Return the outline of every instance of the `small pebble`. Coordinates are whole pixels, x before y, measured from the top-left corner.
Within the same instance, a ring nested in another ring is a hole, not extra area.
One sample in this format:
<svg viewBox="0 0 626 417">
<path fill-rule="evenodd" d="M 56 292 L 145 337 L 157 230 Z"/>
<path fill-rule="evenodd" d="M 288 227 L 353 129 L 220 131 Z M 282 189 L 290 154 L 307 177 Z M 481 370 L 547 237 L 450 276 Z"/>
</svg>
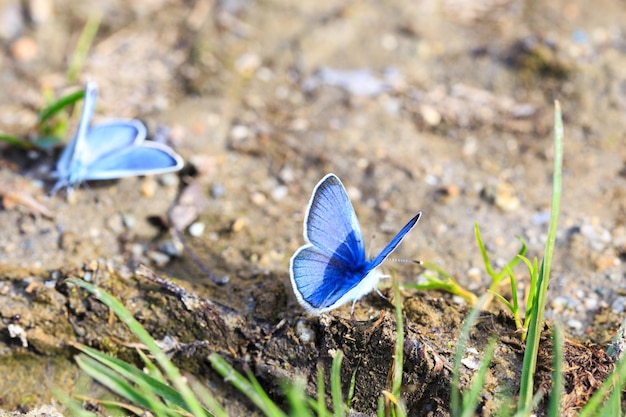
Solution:
<svg viewBox="0 0 626 417">
<path fill-rule="evenodd" d="M 550 211 L 544 211 L 534 214 L 531 218 L 531 222 L 535 225 L 540 225 L 548 223 L 550 221 L 551 215 Z"/>
<path fill-rule="evenodd" d="M 7 329 L 11 338 L 19 338 L 21 342 L 23 347 L 26 348 L 28 347 L 28 343 L 27 339 L 26 332 L 22 326 L 15 324 L 11 323 L 7 325 Z"/>
<path fill-rule="evenodd" d="M 445 204 L 450 203 L 454 198 L 460 194 L 460 188 L 455 185 L 451 185 L 447 186 L 443 186 L 439 187 L 435 190 L 435 197 L 437 201 Z"/>
<path fill-rule="evenodd" d="M 274 188 L 271 193 L 272 199 L 277 202 L 281 201 L 282 200 L 287 196 L 288 192 L 288 188 L 285 186 L 281 185 Z"/>
<path fill-rule="evenodd" d="M 241 140 L 246 138 L 250 136 L 250 131 L 248 127 L 241 125 L 236 125 L 231 129 L 230 134 L 231 137 L 236 140 Z"/>
<path fill-rule="evenodd" d="M 466 357 L 468 358 L 463 358 L 461 361 L 462 364 L 469 369 L 474 370 L 478 370 L 480 367 L 480 361 L 478 358 L 474 357 Z"/>
<path fill-rule="evenodd" d="M 150 251 L 146 253 L 146 254 L 150 260 L 154 262 L 157 266 L 162 267 L 164 267 L 170 260 L 170 256 L 162 252 L 156 251 Z"/>
<path fill-rule="evenodd" d="M 28 0 L 28 15 L 31 21 L 36 25 L 40 25 L 49 21 L 52 15 L 53 7 L 52 0 Z"/>
<path fill-rule="evenodd" d="M 431 127 L 436 127 L 441 123 L 442 119 L 441 113 L 437 111 L 434 107 L 429 105 L 425 104 L 419 107 L 420 114 L 425 123 Z"/>
<path fill-rule="evenodd" d="M 463 155 L 468 157 L 471 156 L 475 155 L 478 149 L 478 141 L 475 136 L 470 136 L 468 137 L 467 137 L 463 145 L 462 151 Z"/>
<path fill-rule="evenodd" d="M 152 176 L 146 176 L 142 182 L 141 183 L 141 193 L 144 197 L 148 198 L 152 198 L 155 195 L 156 191 L 158 185 L 156 179 Z"/>
<path fill-rule="evenodd" d="M 578 331 L 582 329 L 583 327 L 583 323 L 580 321 L 576 319 L 569 319 L 567 322 L 567 326 L 572 329 L 576 331 Z"/>
<path fill-rule="evenodd" d="M 247 222 L 245 218 L 241 217 L 239 218 L 237 218 L 233 223 L 231 227 L 231 231 L 237 233 L 235 232 L 240 232 L 245 226 Z"/>
<path fill-rule="evenodd" d="M 584 299 L 583 303 L 587 311 L 594 310 L 598 308 L 599 301 L 598 300 L 595 296 L 591 296 L 585 299 Z"/>
<path fill-rule="evenodd" d="M 130 248 L 130 252 L 133 257 L 137 259 L 141 258 L 143 255 L 144 249 L 142 244 L 136 243 L 132 244 Z"/>
<path fill-rule="evenodd" d="M 480 269 L 476 267 L 472 267 L 466 272 L 467 276 L 473 280 L 478 281 L 480 281 L 481 277 L 481 271 Z"/>
<path fill-rule="evenodd" d="M 280 172 L 279 175 L 280 180 L 287 184 L 292 182 L 296 179 L 296 175 L 295 171 L 292 166 L 288 165 L 285 165 Z"/>
<path fill-rule="evenodd" d="M 37 56 L 38 50 L 38 46 L 34 39 L 27 36 L 23 36 L 12 43 L 10 48 L 11 54 L 17 61 L 26 62 L 31 61 Z"/>
<path fill-rule="evenodd" d="M 455 304 L 460 305 L 466 305 L 467 303 L 467 299 L 466 301 L 463 297 L 455 295 L 455 296 L 452 297 L 452 300 Z"/>
<path fill-rule="evenodd" d="M 558 313 L 562 312 L 567 308 L 570 303 L 568 298 L 564 296 L 557 296 L 559 297 L 554 298 L 550 304 L 554 312 L 554 313 Z"/>
<path fill-rule="evenodd" d="M 235 62 L 234 66 L 237 72 L 241 75 L 245 77 L 251 77 L 261 65 L 261 60 L 258 54 L 251 53 L 247 53 L 240 56 Z"/>
<path fill-rule="evenodd" d="M 515 191 L 513 186 L 508 183 L 500 182 L 496 187 L 495 194 L 495 198 L 494 202 L 496 206 L 506 212 L 510 212 L 518 210 L 520 206 L 519 198 L 515 195 Z"/>
<path fill-rule="evenodd" d="M 596 224 L 588 224 L 581 225 L 580 231 L 581 235 L 585 237 L 589 242 L 591 246 L 594 250 L 599 251 L 603 250 L 611 241 L 611 235 L 609 231 Z"/>
<path fill-rule="evenodd" d="M 122 216 L 118 214 L 116 214 L 112 216 L 107 220 L 107 226 L 109 230 L 116 234 L 120 234 L 124 232 L 124 226 L 122 218 Z"/>
<path fill-rule="evenodd" d="M 168 240 L 162 243 L 158 247 L 159 251 L 171 257 L 179 257 L 183 255 L 184 248 L 183 244 L 177 239 L 175 240 Z"/>
<path fill-rule="evenodd" d="M 315 332 L 309 325 L 305 320 L 299 320 L 296 325 L 296 334 L 302 343 L 311 343 L 315 341 Z"/>
<path fill-rule="evenodd" d="M 195 237 L 199 237 L 204 233 L 205 227 L 206 227 L 204 223 L 200 222 L 194 222 L 189 226 L 188 231 L 191 236 Z"/>
<path fill-rule="evenodd" d="M 174 188 L 178 186 L 179 182 L 179 178 L 177 174 L 175 173 L 168 173 L 160 175 L 156 178 L 158 178 L 159 183 L 169 188 Z"/>
<path fill-rule="evenodd" d="M 216 184 L 211 188 L 210 193 L 211 197 L 218 199 L 224 197 L 225 193 L 225 187 L 221 184 Z"/>
<path fill-rule="evenodd" d="M 122 221 L 124 225 L 127 229 L 133 229 L 136 225 L 136 221 L 135 217 L 131 214 L 122 214 L 121 217 Z"/>
<path fill-rule="evenodd" d="M 253 204 L 260 207 L 264 206 L 267 202 L 267 198 L 263 193 L 259 192 L 254 192 L 251 196 L 251 200 Z"/>
<path fill-rule="evenodd" d="M 620 296 L 615 299 L 611 305 L 611 309 L 615 312 L 619 314 L 623 313 L 625 310 L 626 301 L 626 297 Z"/>
</svg>

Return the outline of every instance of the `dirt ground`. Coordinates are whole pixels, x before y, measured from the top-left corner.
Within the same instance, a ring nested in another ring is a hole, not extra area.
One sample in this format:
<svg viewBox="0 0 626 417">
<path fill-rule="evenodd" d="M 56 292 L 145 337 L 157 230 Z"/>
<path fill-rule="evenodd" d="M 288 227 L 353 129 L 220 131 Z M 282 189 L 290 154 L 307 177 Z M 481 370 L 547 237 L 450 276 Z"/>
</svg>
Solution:
<svg viewBox="0 0 626 417">
<path fill-rule="evenodd" d="M 73 393 L 88 386 L 73 363 L 69 339 L 101 347 L 133 339 L 122 330 L 112 329 L 106 313 L 81 300 L 62 285 L 62 277 L 77 275 L 115 289 L 132 311 L 144 315 L 146 326 L 161 338 L 167 334 L 187 342 L 201 335 L 167 321 L 179 313 L 151 317 L 157 307 L 144 308 L 160 289 L 133 276 L 134 268 L 143 263 L 207 300 L 223 304 L 245 318 L 236 328 L 278 326 L 290 342 L 279 346 L 292 349 L 296 323 L 307 323 L 319 331 L 317 349 L 341 348 L 342 326 L 351 326 L 349 306 L 318 317 L 307 317 L 293 294 L 289 280 L 289 257 L 303 242 L 302 221 L 313 187 L 328 171 L 338 175 L 347 188 L 372 253 L 379 249 L 419 210 L 424 215 L 393 256 L 436 263 L 477 295 L 483 293 L 489 284 L 474 237 L 474 223 L 478 223 L 492 259 L 501 266 L 518 252 L 518 235 L 528 244 L 530 257 L 542 256 L 551 198 L 553 101 L 561 101 L 566 129 L 562 205 L 547 317 L 564 325 L 571 341 L 605 347 L 626 314 L 626 34 L 626 10 L 619 0 L 538 2 L 495 1 L 264 1 L 229 0 L 217 1 L 144 0 L 136 2 L 0 1 L 0 31 L 5 53 L 0 56 L 0 133 L 33 138 L 37 114 L 50 96 L 57 97 L 81 89 L 88 78 L 98 83 L 100 93 L 94 121 L 133 116 L 146 122 L 150 137 L 165 136 L 187 163 L 182 173 L 88 184 L 67 197 L 65 192 L 47 197 L 58 149 L 25 151 L 5 145 L 0 154 L 0 185 L 4 208 L 0 213 L 0 375 L 0 408 L 25 410 L 51 401 L 53 385 Z M 407 327 L 431 341 L 447 333 L 453 341 L 468 306 L 447 294 L 406 292 Z M 184 239 L 216 277 L 228 277 L 227 284 L 217 284 L 207 277 L 164 224 L 171 205 L 189 184 L 193 184 L 198 225 Z M 101 21 L 76 82 L 67 81 L 66 70 L 86 21 L 100 17 Z M 383 326 L 393 315 L 393 308 L 374 294 L 356 304 L 356 321 Z M 432 399 L 433 415 L 446 415 L 446 397 L 440 376 L 432 377 L 433 391 L 406 394 L 413 413 L 426 410 L 424 401 Z M 402 283 L 416 283 L 424 270 L 405 264 L 389 264 Z M 7 332 L 17 313 L 30 343 L 27 348 Z M 279 373 L 262 367 L 258 356 L 255 371 L 264 375 L 268 388 L 278 387 Z M 378 398 L 380 385 L 359 387 L 357 399 Z M 182 308 L 173 296 L 165 295 L 158 308 Z M 432 350 L 449 362 L 451 349 L 433 342 Z M 497 316 L 499 325 L 482 333 L 506 332 L 506 316 Z M 357 400 L 353 409 L 370 414 L 372 403 Z M 102 327 L 89 336 L 85 324 L 100 318 Z M 290 366 L 315 369 L 313 356 Z M 518 267 L 522 292 L 529 281 L 525 269 Z M 367 365 L 348 355 L 347 368 Z M 240 367 L 245 359 L 231 354 L 231 361 Z M 74 116 L 66 140 L 70 139 L 77 121 Z M 450 314 L 425 313 L 453 309 Z"/>
</svg>

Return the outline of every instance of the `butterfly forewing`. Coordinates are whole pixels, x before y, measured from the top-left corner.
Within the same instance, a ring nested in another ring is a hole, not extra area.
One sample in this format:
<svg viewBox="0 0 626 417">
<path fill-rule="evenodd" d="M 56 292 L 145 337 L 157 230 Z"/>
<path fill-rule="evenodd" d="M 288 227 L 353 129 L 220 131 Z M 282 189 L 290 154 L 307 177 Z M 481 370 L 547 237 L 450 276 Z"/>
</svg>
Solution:
<svg viewBox="0 0 626 417">
<path fill-rule="evenodd" d="M 71 170 L 72 166 L 81 156 L 86 150 L 86 145 L 84 142 L 95 107 L 97 96 L 97 85 L 93 82 L 87 82 L 84 95 L 83 106 L 79 123 L 76 134 L 63 150 L 56 165 L 57 175 L 62 176 L 66 173 Z"/>
<path fill-rule="evenodd" d="M 355 212 L 345 190 L 339 178 L 332 174 L 328 174 L 317 185 L 311 199 L 305 223 L 304 235 L 305 239 L 330 257 L 342 262 L 348 267 L 352 266 L 359 267 L 365 263 L 365 253 L 362 235 Z"/>
<path fill-rule="evenodd" d="M 421 216 L 421 212 L 420 212 L 410 220 L 394 237 L 377 256 L 368 263 L 369 269 L 374 269 L 384 261 L 395 249 L 401 242 L 407 233 L 416 225 L 419 220 Z"/>
<path fill-rule="evenodd" d="M 130 176 L 157 174 L 176 171 L 182 168 L 183 162 L 180 156 L 172 151 L 169 147 L 153 142 L 145 142 L 141 145 L 128 147 L 110 154 L 97 160 L 90 164 L 85 175 L 85 180 L 100 180 L 120 178 Z"/>
<path fill-rule="evenodd" d="M 81 162 L 86 165 L 90 165 L 99 160 L 107 157 L 117 152 L 125 150 L 131 147 L 142 143 L 146 136 L 146 129 L 143 123 L 138 120 L 132 119 L 128 120 L 116 120 L 92 126 L 88 131 L 83 142 L 86 146 Z"/>
</svg>

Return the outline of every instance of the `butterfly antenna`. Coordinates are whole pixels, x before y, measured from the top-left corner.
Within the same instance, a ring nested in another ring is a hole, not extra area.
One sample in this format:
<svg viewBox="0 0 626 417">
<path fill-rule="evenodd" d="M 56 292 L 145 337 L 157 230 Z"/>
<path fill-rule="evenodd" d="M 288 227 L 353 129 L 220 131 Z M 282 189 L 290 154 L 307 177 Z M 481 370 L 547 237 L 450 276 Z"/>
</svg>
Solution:
<svg viewBox="0 0 626 417">
<path fill-rule="evenodd" d="M 386 261 L 398 262 L 399 263 L 410 263 L 419 265 L 423 265 L 423 262 L 420 260 L 407 259 L 397 258 L 387 258 Z"/>
<path fill-rule="evenodd" d="M 371 238 L 370 241 L 369 246 L 367 250 L 367 256 L 366 256 L 369 260 L 371 257 L 371 253 L 373 245 L 373 244 L 376 238 L 376 237 L 375 233 Z"/>
</svg>

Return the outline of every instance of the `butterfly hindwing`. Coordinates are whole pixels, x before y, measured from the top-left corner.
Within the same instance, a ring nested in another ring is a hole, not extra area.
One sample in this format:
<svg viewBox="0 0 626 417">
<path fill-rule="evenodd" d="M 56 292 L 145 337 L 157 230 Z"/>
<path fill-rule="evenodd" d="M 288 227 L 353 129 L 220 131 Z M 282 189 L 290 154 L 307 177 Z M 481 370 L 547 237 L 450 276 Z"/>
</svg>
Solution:
<svg viewBox="0 0 626 417">
<path fill-rule="evenodd" d="M 348 265 L 358 266 L 365 263 L 365 252 L 362 235 L 356 215 L 345 189 L 339 178 L 332 174 L 328 174 L 319 182 L 314 191 L 309 206 L 304 226 L 304 234 L 305 240 L 329 255 L 341 260 Z"/>
<path fill-rule="evenodd" d="M 340 298 L 359 283 L 362 277 L 362 273 L 347 269 L 344 261 L 331 256 L 310 244 L 302 247 L 292 256 L 290 268 L 292 284 L 300 303 L 308 310 L 313 313 L 319 313 L 333 308 Z"/>
</svg>

